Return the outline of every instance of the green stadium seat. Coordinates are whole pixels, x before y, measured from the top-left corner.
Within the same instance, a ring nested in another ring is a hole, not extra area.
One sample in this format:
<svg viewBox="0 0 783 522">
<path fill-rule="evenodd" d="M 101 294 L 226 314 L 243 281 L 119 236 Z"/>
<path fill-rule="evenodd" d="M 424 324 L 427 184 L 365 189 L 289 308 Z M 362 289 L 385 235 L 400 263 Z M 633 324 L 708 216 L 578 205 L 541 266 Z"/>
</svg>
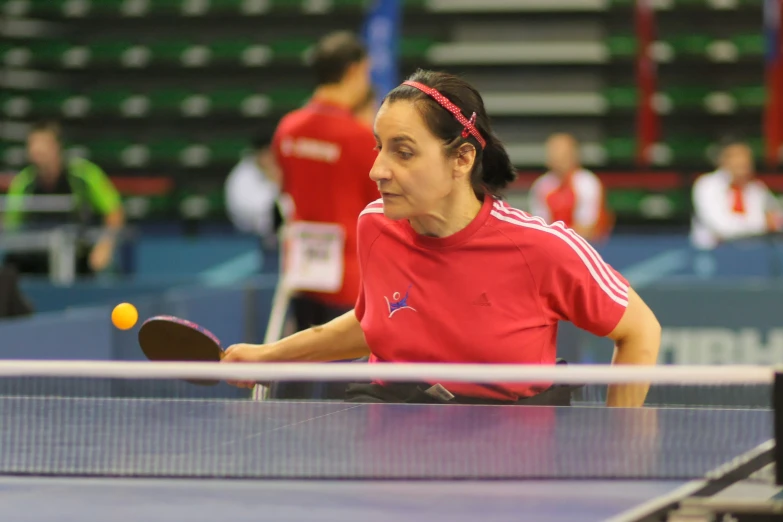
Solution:
<svg viewBox="0 0 783 522">
<path fill-rule="evenodd" d="M 607 38 L 606 43 L 610 56 L 617 58 L 622 58 L 635 57 L 637 52 L 638 42 L 637 38 L 633 35 L 615 35 Z"/>
<path fill-rule="evenodd" d="M 699 108 L 703 108 L 707 97 L 710 93 L 710 89 L 703 87 L 677 87 L 664 89 L 663 94 L 671 106 L 671 110 L 675 110 Z"/>
<path fill-rule="evenodd" d="M 148 98 L 150 102 L 152 111 L 178 112 L 179 113 L 182 111 L 184 102 L 195 93 L 191 91 L 181 88 L 179 89 L 165 89 L 153 91 L 149 94 Z"/>
<path fill-rule="evenodd" d="M 731 42 L 735 45 L 740 56 L 762 56 L 765 51 L 765 41 L 764 36 L 760 30 L 758 34 L 753 34 L 737 35 L 731 38 Z"/>
<path fill-rule="evenodd" d="M 758 108 L 762 107 L 766 104 L 767 94 L 765 86 L 751 86 L 749 87 L 739 87 L 731 89 L 730 92 L 733 95 L 737 102 L 738 106 L 749 108 Z"/>
<path fill-rule="evenodd" d="M 702 163 L 710 161 L 710 153 L 712 152 L 710 139 L 698 137 L 685 137 L 681 138 L 673 137 L 667 138 L 666 143 L 674 162 Z"/>
<path fill-rule="evenodd" d="M 196 44 L 192 42 L 182 41 L 162 41 L 149 45 L 152 54 L 152 58 L 155 62 L 176 63 L 184 67 L 204 67 L 210 64 L 212 60 L 212 50 L 208 45 Z"/>
<path fill-rule="evenodd" d="M 127 41 L 116 41 L 108 40 L 92 43 L 90 47 L 93 62 L 103 66 L 121 66 L 127 68 L 142 68 L 148 66 L 153 55 L 147 46 Z"/>
<path fill-rule="evenodd" d="M 22 168 L 27 163 L 27 157 L 25 145 L 22 143 L 15 143 L 4 141 L 0 141 L 0 165 L 4 165 L 16 169 Z"/>
<path fill-rule="evenodd" d="M 245 65 L 242 61 L 243 54 L 245 50 L 253 46 L 253 42 L 245 41 L 220 40 L 212 43 L 210 46 L 212 53 L 212 58 L 214 61 L 225 62 L 236 62 Z M 271 53 L 267 50 L 267 60 L 271 57 Z"/>
<path fill-rule="evenodd" d="M 24 92 L 13 92 L 9 90 L 0 90 L 0 114 L 12 119 L 17 118 L 25 118 L 33 111 L 32 102 L 28 93 Z"/>
<path fill-rule="evenodd" d="M 5 43 L 0 43 L 0 63 L 8 67 L 26 67 L 33 63 L 33 53 L 29 47 L 22 45 L 16 45 L 9 42 Z"/>
<path fill-rule="evenodd" d="M 248 151 L 248 144 L 247 139 L 217 139 L 208 143 L 211 151 L 211 160 L 222 164 L 238 162 L 243 154 Z"/>
<path fill-rule="evenodd" d="M 119 162 L 123 167 L 132 168 L 143 168 L 148 166 L 152 161 L 151 152 L 148 145 L 139 143 L 124 143 L 119 152 Z"/>
<path fill-rule="evenodd" d="M 79 115 L 73 109 L 74 104 L 71 102 L 71 110 L 66 110 L 65 102 L 73 97 L 74 93 L 66 91 L 35 91 L 30 93 L 30 97 L 32 104 L 32 109 L 35 114 L 41 116 L 51 116 L 55 117 L 64 116 L 75 116 Z M 89 111 L 89 106 L 85 108 Z M 79 105 L 84 108 L 83 104 Z"/>
<path fill-rule="evenodd" d="M 609 107 L 612 109 L 627 109 L 636 108 L 638 101 L 638 90 L 634 87 L 616 87 L 603 90 L 603 94 Z"/>
<path fill-rule="evenodd" d="M 673 51 L 675 55 L 704 55 L 712 41 L 711 37 L 701 34 L 693 34 L 689 35 L 684 35 L 661 39 L 662 41 L 669 45 Z"/>
<path fill-rule="evenodd" d="M 401 59 L 418 60 L 426 58 L 428 52 L 431 47 L 437 43 L 434 39 L 416 37 L 414 38 L 402 38 L 399 47 L 399 55 Z"/>
<path fill-rule="evenodd" d="M 299 107 L 305 104 L 308 100 L 311 94 L 311 91 L 299 88 L 294 88 L 290 89 L 282 89 L 270 90 L 268 93 L 269 98 L 272 105 L 276 111 L 288 111 Z"/>
<path fill-rule="evenodd" d="M 765 143 L 763 139 L 759 137 L 754 137 L 746 140 L 754 155 L 757 160 L 763 158 L 765 154 Z"/>
<path fill-rule="evenodd" d="M 626 163 L 633 160 L 635 158 L 636 150 L 636 142 L 634 138 L 607 138 L 604 143 L 608 160 L 610 162 Z"/>
<path fill-rule="evenodd" d="M 178 164 L 180 159 L 180 153 L 187 147 L 188 143 L 185 139 L 162 139 L 158 140 L 150 141 L 147 144 L 149 150 L 151 161 L 155 163 Z"/>
<path fill-rule="evenodd" d="M 133 96 L 133 92 L 126 90 L 120 91 L 94 91 L 88 95 L 91 101 L 92 111 L 93 114 L 106 114 L 113 115 L 124 114 L 124 107 L 127 100 Z"/>
<path fill-rule="evenodd" d="M 306 51 L 314 44 L 314 40 L 304 39 L 296 39 L 292 40 L 282 40 L 271 43 L 270 46 L 275 60 L 280 61 L 291 61 L 304 59 Z"/>
<path fill-rule="evenodd" d="M 228 112 L 247 117 L 259 117 L 268 114 L 271 108 L 271 103 L 268 97 L 262 94 L 257 93 L 249 89 L 226 89 L 222 90 L 213 91 L 209 94 L 211 101 L 211 110 L 217 112 Z"/>
<path fill-rule="evenodd" d="M 100 165 L 115 165 L 122 164 L 122 152 L 134 144 L 126 140 L 109 139 L 90 141 L 86 146 L 90 152 L 89 159 Z"/>
</svg>

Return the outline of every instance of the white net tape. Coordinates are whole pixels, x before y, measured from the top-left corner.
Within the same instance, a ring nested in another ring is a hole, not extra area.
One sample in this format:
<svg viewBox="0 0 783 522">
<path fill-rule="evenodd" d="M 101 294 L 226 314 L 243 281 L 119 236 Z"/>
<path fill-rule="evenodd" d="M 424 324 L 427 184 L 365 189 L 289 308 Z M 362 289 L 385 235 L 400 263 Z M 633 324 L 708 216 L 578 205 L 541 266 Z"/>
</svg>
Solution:
<svg viewBox="0 0 783 522">
<path fill-rule="evenodd" d="M 0 377 L 46 377 L 136 379 L 213 379 L 217 380 L 271 382 L 280 381 L 362 381 L 379 380 L 397 382 L 426 381 L 475 382 L 550 382 L 560 384 L 595 384 L 638 383 L 687 385 L 770 384 L 774 381 L 775 368 L 768 366 L 735 365 L 727 366 L 668 365 L 664 366 L 598 365 L 506 365 L 464 364 L 394 363 L 372 364 L 340 363 L 234 363 L 82 361 L 34 361 L 16 360 L 0 362 Z"/>
</svg>

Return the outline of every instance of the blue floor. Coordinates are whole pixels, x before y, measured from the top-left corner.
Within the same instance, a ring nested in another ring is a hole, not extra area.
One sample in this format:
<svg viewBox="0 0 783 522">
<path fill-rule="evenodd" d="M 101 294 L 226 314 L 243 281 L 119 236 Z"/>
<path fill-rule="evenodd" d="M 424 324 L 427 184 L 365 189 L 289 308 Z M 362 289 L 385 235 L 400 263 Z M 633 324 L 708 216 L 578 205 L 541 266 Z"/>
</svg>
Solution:
<svg viewBox="0 0 783 522">
<path fill-rule="evenodd" d="M 22 522 L 44 521 L 73 522 L 186 521 L 190 522 L 243 521 L 310 522 L 396 522 L 410 520 L 433 522 L 499 522 L 503 521 L 598 522 L 619 514 L 650 499 L 674 490 L 681 483 L 664 481 L 610 482 L 564 481 L 432 482 L 280 481 L 81 479 L 0 478 L 0 510 L 4 519 Z"/>
</svg>

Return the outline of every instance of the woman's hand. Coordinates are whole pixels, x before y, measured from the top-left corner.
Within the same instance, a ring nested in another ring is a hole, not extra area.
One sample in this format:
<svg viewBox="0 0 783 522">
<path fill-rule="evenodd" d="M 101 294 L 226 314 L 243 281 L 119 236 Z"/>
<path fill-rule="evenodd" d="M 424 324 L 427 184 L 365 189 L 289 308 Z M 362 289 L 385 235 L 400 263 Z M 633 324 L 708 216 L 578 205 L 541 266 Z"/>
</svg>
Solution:
<svg viewBox="0 0 783 522">
<path fill-rule="evenodd" d="M 263 356 L 265 345 L 240 344 L 236 344 L 227 348 L 221 358 L 221 362 L 235 363 L 237 362 L 254 363 L 261 362 L 265 359 Z M 253 381 L 228 381 L 228 384 L 242 388 L 253 388 L 257 383 Z"/>
</svg>

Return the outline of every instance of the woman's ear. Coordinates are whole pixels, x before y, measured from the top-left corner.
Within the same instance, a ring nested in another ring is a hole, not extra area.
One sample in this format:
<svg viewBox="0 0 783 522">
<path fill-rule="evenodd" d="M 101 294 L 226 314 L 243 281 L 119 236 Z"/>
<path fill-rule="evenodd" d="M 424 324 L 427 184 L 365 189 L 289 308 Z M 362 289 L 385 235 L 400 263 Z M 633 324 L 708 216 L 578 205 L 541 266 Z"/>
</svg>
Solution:
<svg viewBox="0 0 783 522">
<path fill-rule="evenodd" d="M 464 143 L 456 150 L 455 167 L 455 177 L 470 177 L 476 158 L 476 150 L 474 146 L 468 143 Z"/>
</svg>

